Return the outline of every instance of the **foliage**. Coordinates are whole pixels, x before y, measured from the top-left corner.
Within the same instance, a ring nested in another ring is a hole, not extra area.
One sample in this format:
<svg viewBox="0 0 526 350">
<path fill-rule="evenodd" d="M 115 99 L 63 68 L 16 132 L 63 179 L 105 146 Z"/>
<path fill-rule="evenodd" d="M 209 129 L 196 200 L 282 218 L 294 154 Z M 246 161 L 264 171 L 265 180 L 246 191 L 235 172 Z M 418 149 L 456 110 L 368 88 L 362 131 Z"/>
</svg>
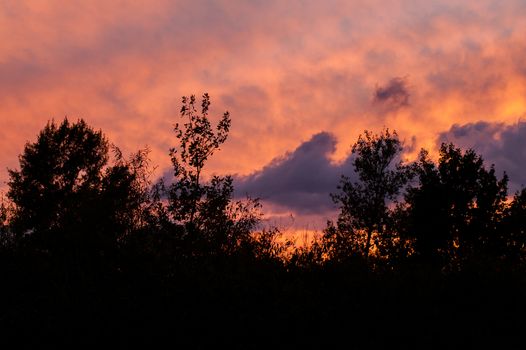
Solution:
<svg viewBox="0 0 526 350">
<path fill-rule="evenodd" d="M 357 143 L 353 145 L 354 168 L 359 180 L 355 181 L 344 175 L 338 188 L 341 192 L 331 195 L 333 200 L 339 207 L 340 211 L 336 225 L 330 222 L 325 234 L 325 241 L 331 256 L 341 256 L 362 255 L 367 261 L 373 247 L 379 254 L 385 254 L 388 242 L 392 241 L 393 231 L 391 227 L 393 209 L 391 208 L 397 200 L 403 188 L 411 178 L 411 168 L 403 164 L 401 159 L 402 145 L 397 134 L 386 129 L 380 135 L 374 135 L 368 131 L 359 136 Z"/>
<path fill-rule="evenodd" d="M 108 163 L 108 143 L 100 131 L 96 133 L 82 120 L 77 123 L 71 124 L 66 118 L 59 126 L 54 122 L 48 123 L 40 133 L 35 143 L 26 143 L 23 154 L 19 157 L 20 165 L 20 170 L 9 170 L 10 178 L 8 196 L 16 206 L 15 220 L 23 231 L 39 231 L 58 229 L 73 215 L 79 212 L 77 206 L 93 199 L 93 195 L 101 188 L 103 167 Z"/>
<path fill-rule="evenodd" d="M 501 249 L 504 256 L 508 263 L 515 267 L 524 265 L 526 258 L 526 188 L 523 189 L 515 194 L 511 202 L 504 210 L 503 217 L 497 231 L 502 244 Z"/>
<path fill-rule="evenodd" d="M 293 242 L 284 238 L 278 228 L 272 227 L 273 228 L 263 229 L 252 234 L 251 248 L 251 253 L 254 254 L 254 258 L 260 261 L 274 263 L 279 263 L 281 264 L 289 249 L 293 247 Z"/>
<path fill-rule="evenodd" d="M 169 149 L 174 171 L 174 181 L 169 191 L 172 212 L 176 221 L 193 225 L 195 216 L 199 211 L 200 199 L 206 196 L 207 188 L 201 184 L 201 176 L 205 163 L 220 147 L 226 141 L 231 123 L 229 112 L 225 112 L 214 130 L 208 117 L 210 102 L 209 94 L 204 93 L 201 104 L 201 113 L 197 113 L 196 100 L 194 95 L 182 98 L 181 118 L 185 119 L 184 124 L 175 123 L 174 131 L 180 146 Z M 208 192 L 221 192 L 220 187 L 226 192 L 230 186 L 221 186 L 222 179 L 216 178 L 215 187 Z"/>
<path fill-rule="evenodd" d="M 434 265 L 444 266 L 447 261 L 454 268 L 458 268 L 468 259 L 478 259 L 489 256 L 496 257 L 503 254 L 503 237 L 498 237 L 497 226 L 501 219 L 506 203 L 508 178 L 505 174 L 501 180 L 497 179 L 493 165 L 488 170 L 484 166 L 483 159 L 472 150 L 464 152 L 450 144 L 442 144 L 437 167 L 428 158 L 426 152 L 422 152 L 417 168 L 419 184 L 408 191 L 406 198 L 409 209 L 409 223 L 408 234 L 413 241 L 417 256 Z"/>
<path fill-rule="evenodd" d="M 140 225 L 144 204 L 147 200 L 148 183 L 146 179 L 147 151 L 140 151 L 129 160 L 125 160 L 119 150 L 114 146 L 115 159 L 114 164 L 110 165 L 110 146 L 101 131 L 95 131 L 82 120 L 71 124 L 66 117 L 60 124 L 49 122 L 41 132 L 34 143 L 27 143 L 20 158 L 20 170 L 9 170 L 10 181 L 7 195 L 14 207 L 10 225 L 15 234 L 23 236 L 29 235 L 34 245 L 46 250 L 52 249 L 66 252 L 76 246 L 75 251 L 114 249 L 118 240 Z"/>
<path fill-rule="evenodd" d="M 185 120 L 183 124 L 176 123 L 174 129 L 178 142 L 178 146 L 171 149 L 170 154 L 174 171 L 174 177 L 173 182 L 168 191 L 170 204 L 169 208 L 175 223 L 185 227 L 185 239 L 191 243 L 193 254 L 232 254 L 241 250 L 251 249 L 261 245 L 262 241 L 254 241 L 252 233 L 261 219 L 260 204 L 258 200 L 249 198 L 245 201 L 233 201 L 234 189 L 232 176 L 213 176 L 209 182 L 203 182 L 202 173 L 207 160 L 214 154 L 227 139 L 231 121 L 229 113 L 225 112 L 214 129 L 209 119 L 210 96 L 205 93 L 202 97 L 199 114 L 195 96 L 186 97 L 182 98 L 181 118 Z"/>
<path fill-rule="evenodd" d="M 9 227 L 10 221 L 10 217 L 13 210 L 11 204 L 5 197 L 3 193 L 0 193 L 0 251 L 4 247 L 6 247 L 14 243 L 13 240 L 12 233 Z"/>
</svg>

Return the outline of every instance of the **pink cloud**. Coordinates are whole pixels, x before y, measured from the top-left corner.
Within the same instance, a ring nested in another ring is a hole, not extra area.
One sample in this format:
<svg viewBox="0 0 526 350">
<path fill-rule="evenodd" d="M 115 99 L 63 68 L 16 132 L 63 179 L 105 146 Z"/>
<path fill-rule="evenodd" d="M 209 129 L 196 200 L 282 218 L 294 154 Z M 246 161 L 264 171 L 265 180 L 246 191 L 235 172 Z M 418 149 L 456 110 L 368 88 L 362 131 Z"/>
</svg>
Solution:
<svg viewBox="0 0 526 350">
<path fill-rule="evenodd" d="M 455 123 L 464 124 L 481 120 L 511 124 L 526 111 L 526 45 L 522 42 L 526 32 L 526 8 L 521 1 L 462 3 L 455 1 L 300 1 L 93 1 L 68 2 L 60 1 L 4 2 L 0 6 L 0 102 L 2 118 L 0 164 L 4 167 L 17 167 L 17 157 L 26 141 L 32 140 L 49 118 L 82 117 L 97 128 L 102 128 L 113 142 L 129 153 L 148 144 L 161 174 L 169 165 L 167 151 L 174 141 L 171 129 L 178 116 L 180 95 L 207 92 L 212 96 L 212 115 L 217 116 L 227 109 L 232 113 L 233 126 L 229 141 L 209 164 L 209 172 L 249 175 L 322 130 L 334 134 L 338 142 L 332 160 L 345 159 L 350 145 L 364 129 L 378 130 L 384 126 L 396 129 L 403 138 L 410 140 L 416 135 L 415 153 L 421 145 L 434 149 L 437 135 Z M 386 86 L 394 77 L 406 77 L 411 102 L 403 108 L 380 108 L 374 101 L 375 87 Z M 8 174 L 0 171 L 0 181 L 5 182 Z"/>
</svg>

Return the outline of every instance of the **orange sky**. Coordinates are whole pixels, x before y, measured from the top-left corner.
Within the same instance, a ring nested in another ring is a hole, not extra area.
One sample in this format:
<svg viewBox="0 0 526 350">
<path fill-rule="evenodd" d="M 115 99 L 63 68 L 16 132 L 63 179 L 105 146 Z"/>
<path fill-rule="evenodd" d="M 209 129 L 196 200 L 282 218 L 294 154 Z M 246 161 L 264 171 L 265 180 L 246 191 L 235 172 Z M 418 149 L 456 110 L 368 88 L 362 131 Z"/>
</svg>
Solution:
<svg viewBox="0 0 526 350">
<path fill-rule="evenodd" d="M 449 130 L 452 125 L 481 121 L 515 124 L 526 112 L 526 4 L 522 1 L 374 1 L 219 1 L 97 1 L 0 1 L 0 166 L 14 168 L 25 141 L 32 140 L 50 118 L 83 117 L 96 128 L 102 128 L 110 140 L 128 153 L 148 144 L 158 175 L 169 169 L 168 149 L 175 141 L 170 128 L 177 120 L 181 95 L 210 93 L 213 114 L 219 116 L 227 108 L 232 114 L 232 130 L 228 142 L 209 164 L 208 172 L 249 175 L 322 131 L 332 133 L 338 141 L 335 152 L 329 156 L 335 161 L 343 159 L 359 133 L 366 129 L 378 130 L 384 126 L 396 129 L 407 142 L 419 147 L 433 148 L 440 133 Z M 375 90 L 387 87 L 393 78 L 399 78 L 408 96 L 408 103 L 402 104 L 392 99 L 375 100 Z M 1 170 L 0 179 L 3 188 L 8 173 Z"/>
</svg>

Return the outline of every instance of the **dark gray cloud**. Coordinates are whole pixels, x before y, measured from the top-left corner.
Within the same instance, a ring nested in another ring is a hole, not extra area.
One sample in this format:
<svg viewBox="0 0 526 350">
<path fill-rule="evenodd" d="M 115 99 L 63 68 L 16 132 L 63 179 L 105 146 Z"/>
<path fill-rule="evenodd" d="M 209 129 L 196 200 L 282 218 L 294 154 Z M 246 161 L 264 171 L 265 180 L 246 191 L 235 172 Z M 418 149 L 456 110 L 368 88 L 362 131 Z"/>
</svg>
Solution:
<svg viewBox="0 0 526 350">
<path fill-rule="evenodd" d="M 440 134 L 438 139 L 438 143 L 447 142 L 451 142 L 458 147 L 475 149 L 477 153 L 481 154 L 487 165 L 494 164 L 498 172 L 506 171 L 510 178 L 510 189 L 512 193 L 526 184 L 526 121 L 519 120 L 516 124 L 508 125 L 501 123 L 492 123 L 483 121 L 461 125 L 455 124 L 447 131 Z"/>
<path fill-rule="evenodd" d="M 235 186 L 237 195 L 241 196 L 247 194 L 279 206 L 286 207 L 300 214 L 322 214 L 335 208 L 328 194 L 335 192 L 341 175 L 351 176 L 354 174 L 351 157 L 346 158 L 342 163 L 335 164 L 330 161 L 329 156 L 335 151 L 336 139 L 331 133 L 322 132 L 315 135 L 308 141 L 300 145 L 297 149 L 283 157 L 275 160 L 260 170 L 248 176 L 235 176 Z"/>
<path fill-rule="evenodd" d="M 377 104 L 386 105 L 391 108 L 397 108 L 409 105 L 409 99 L 410 95 L 407 80 L 407 78 L 401 77 L 394 77 L 386 84 L 382 86 L 377 85 L 374 94 L 374 103 Z"/>
</svg>

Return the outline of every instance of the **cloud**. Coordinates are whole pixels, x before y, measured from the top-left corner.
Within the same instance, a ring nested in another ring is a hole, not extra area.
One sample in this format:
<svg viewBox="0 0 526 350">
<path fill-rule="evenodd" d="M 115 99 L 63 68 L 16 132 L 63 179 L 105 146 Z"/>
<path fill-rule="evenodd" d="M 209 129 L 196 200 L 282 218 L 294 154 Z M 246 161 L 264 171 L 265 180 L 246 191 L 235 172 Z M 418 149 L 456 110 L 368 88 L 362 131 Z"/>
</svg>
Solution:
<svg viewBox="0 0 526 350">
<path fill-rule="evenodd" d="M 513 192 L 526 185 L 526 172 L 524 167 L 526 163 L 526 122 L 520 120 L 516 123 L 511 125 L 502 123 L 491 123 L 482 121 L 463 125 L 454 124 L 448 131 L 439 134 L 438 143 L 447 142 L 451 142 L 458 147 L 465 148 L 472 148 L 483 157 L 487 165 L 494 164 L 497 170 L 501 172 L 506 171 L 510 178 L 509 189 Z"/>
<path fill-rule="evenodd" d="M 407 78 L 396 77 L 391 79 L 388 83 L 383 86 L 377 86 L 374 93 L 374 103 L 382 105 L 386 105 L 392 108 L 397 108 L 409 105 L 409 99 L 410 95 L 407 80 Z"/>
<path fill-rule="evenodd" d="M 337 192 L 337 188 L 341 175 L 354 176 L 351 157 L 346 158 L 342 163 L 336 164 L 332 163 L 329 157 L 335 150 L 336 140 L 332 134 L 323 131 L 313 136 L 310 140 L 303 143 L 296 149 L 283 157 L 276 159 L 262 169 L 247 176 L 235 176 L 235 183 L 236 193 L 240 196 L 246 194 L 260 198 L 266 202 L 286 208 L 301 214 L 323 214 L 335 209 L 329 194 Z"/>
<path fill-rule="evenodd" d="M 526 43 L 526 7 L 523 0 L 462 2 L 447 0 L 428 2 L 416 0 L 372 1 L 329 0 L 325 1 L 152 0 L 74 1 L 47 0 L 38 2 L 0 1 L 0 78 L 0 97 L 2 128 L 0 166 L 14 168 L 25 141 L 32 141 L 48 119 L 66 116 L 81 117 L 107 134 L 110 140 L 129 153 L 148 144 L 158 177 L 170 166 L 167 150 L 176 143 L 171 127 L 177 121 L 181 95 L 209 93 L 212 99 L 211 115 L 214 122 L 226 109 L 232 114 L 232 128 L 228 140 L 207 164 L 206 175 L 236 173 L 241 176 L 253 173 L 320 130 L 326 130 L 339 140 L 330 158 L 345 162 L 349 146 L 364 129 L 378 131 L 384 126 L 396 130 L 403 139 L 409 140 L 418 135 L 412 145 L 415 152 L 422 146 L 434 150 L 437 134 L 456 124 L 463 125 L 481 120 L 509 125 L 526 112 Z M 7 178 L 6 171 L 0 173 L 0 191 Z"/>
</svg>

